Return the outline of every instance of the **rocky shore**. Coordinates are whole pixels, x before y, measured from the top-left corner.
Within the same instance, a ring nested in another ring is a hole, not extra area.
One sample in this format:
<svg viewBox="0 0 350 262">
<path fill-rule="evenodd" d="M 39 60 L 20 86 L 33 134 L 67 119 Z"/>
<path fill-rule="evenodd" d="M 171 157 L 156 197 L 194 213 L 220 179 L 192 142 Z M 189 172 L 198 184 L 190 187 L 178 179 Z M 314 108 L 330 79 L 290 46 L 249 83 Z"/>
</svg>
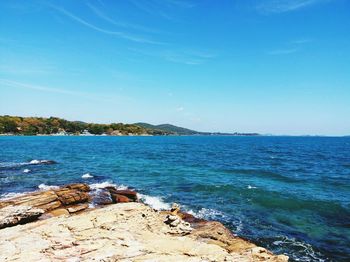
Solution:
<svg viewBox="0 0 350 262">
<path fill-rule="evenodd" d="M 107 187 L 92 191 L 87 184 L 72 184 L 58 188 L 30 193 L 17 197 L 0 201 L 0 261 L 288 261 L 288 257 L 281 255 L 275 255 L 268 251 L 234 235 L 219 222 L 198 219 L 191 215 L 181 212 L 179 205 L 174 204 L 171 210 L 165 211 L 158 211 L 138 201 L 137 192 L 130 190 L 119 190 L 113 187 Z"/>
</svg>

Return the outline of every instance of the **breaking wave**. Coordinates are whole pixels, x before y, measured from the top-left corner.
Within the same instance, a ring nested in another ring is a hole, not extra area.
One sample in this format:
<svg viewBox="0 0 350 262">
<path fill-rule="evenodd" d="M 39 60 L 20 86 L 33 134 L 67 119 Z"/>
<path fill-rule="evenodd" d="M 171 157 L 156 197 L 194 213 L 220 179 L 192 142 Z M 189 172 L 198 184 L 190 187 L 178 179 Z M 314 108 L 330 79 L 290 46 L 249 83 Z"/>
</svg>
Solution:
<svg viewBox="0 0 350 262">
<path fill-rule="evenodd" d="M 154 209 L 159 210 L 168 210 L 171 208 L 170 204 L 163 201 L 161 197 L 151 196 L 138 193 L 138 198 L 144 203 L 148 205 Z"/>
<path fill-rule="evenodd" d="M 83 178 L 85 179 L 92 178 L 94 177 L 89 173 L 85 173 L 87 174 L 83 174 L 82 177 Z"/>
<path fill-rule="evenodd" d="M 41 184 L 37 187 L 41 190 L 48 190 L 55 189 L 59 189 L 59 186 L 51 185 L 47 185 L 43 183 Z"/>
</svg>

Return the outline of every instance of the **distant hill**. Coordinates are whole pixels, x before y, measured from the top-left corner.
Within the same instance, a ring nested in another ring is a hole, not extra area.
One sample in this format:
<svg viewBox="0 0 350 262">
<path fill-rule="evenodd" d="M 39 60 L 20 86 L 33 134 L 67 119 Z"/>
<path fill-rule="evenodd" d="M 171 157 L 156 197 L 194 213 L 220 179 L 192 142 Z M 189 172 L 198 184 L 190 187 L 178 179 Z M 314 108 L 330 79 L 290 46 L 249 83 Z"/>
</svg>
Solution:
<svg viewBox="0 0 350 262">
<path fill-rule="evenodd" d="M 121 123 L 101 124 L 91 123 L 87 123 L 80 121 L 70 121 L 55 117 L 46 118 L 40 117 L 30 117 L 10 116 L 6 115 L 4 116 L 0 116 L 0 134 L 15 135 L 91 135 L 143 135 L 152 135 L 154 132 L 148 132 L 149 130 L 136 125 L 125 124 Z M 167 133 L 160 131 L 157 135 L 167 135 Z"/>
<path fill-rule="evenodd" d="M 140 127 L 146 129 L 148 133 L 156 135 L 159 133 L 157 132 L 162 133 L 168 135 L 203 135 L 222 136 L 260 136 L 260 134 L 256 133 L 240 133 L 236 132 L 232 133 L 212 132 L 202 132 L 189 129 L 169 124 L 152 125 L 152 124 L 141 122 L 138 123 L 132 124 Z"/>
<path fill-rule="evenodd" d="M 88 123 L 80 121 L 70 121 L 55 117 L 46 118 L 42 117 L 26 117 L 3 115 L 5 116 L 0 116 L 0 135 L 202 135 L 225 136 L 255 136 L 260 134 L 252 133 L 223 133 L 217 132 L 213 133 L 209 132 L 201 132 L 169 124 L 152 125 L 152 124 L 140 122 L 133 124 L 114 123 L 108 124 L 104 124 Z"/>
<path fill-rule="evenodd" d="M 165 132 L 165 133 L 177 135 L 190 135 L 205 134 L 207 133 L 200 132 L 193 130 L 181 127 L 175 126 L 176 125 L 167 124 L 153 125 L 148 123 L 143 123 L 141 122 L 133 124 L 149 130 Z"/>
</svg>

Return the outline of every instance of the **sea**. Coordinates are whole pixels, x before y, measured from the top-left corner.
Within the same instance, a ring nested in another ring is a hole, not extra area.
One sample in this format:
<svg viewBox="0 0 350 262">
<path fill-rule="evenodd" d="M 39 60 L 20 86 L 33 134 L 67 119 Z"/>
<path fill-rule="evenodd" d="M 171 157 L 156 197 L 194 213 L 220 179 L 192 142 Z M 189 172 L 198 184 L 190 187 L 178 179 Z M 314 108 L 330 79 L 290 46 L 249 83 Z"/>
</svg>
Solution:
<svg viewBox="0 0 350 262">
<path fill-rule="evenodd" d="M 50 136 L 26 137 L 22 136 L 2 136 L 0 140 L 0 198 L 8 198 L 27 192 L 46 189 L 70 183 L 82 182 L 87 183 L 94 189 L 109 185 L 137 190 L 142 201 L 157 209 L 168 209 L 173 202 L 179 203 L 183 210 L 201 218 L 220 221 L 236 234 L 276 253 L 289 255 L 291 261 L 350 261 L 350 137 L 285 137 L 263 136 L 158 136 L 151 137 L 71 136 L 54 137 Z M 51 160 L 57 163 L 49 164 L 45 160 Z"/>
</svg>

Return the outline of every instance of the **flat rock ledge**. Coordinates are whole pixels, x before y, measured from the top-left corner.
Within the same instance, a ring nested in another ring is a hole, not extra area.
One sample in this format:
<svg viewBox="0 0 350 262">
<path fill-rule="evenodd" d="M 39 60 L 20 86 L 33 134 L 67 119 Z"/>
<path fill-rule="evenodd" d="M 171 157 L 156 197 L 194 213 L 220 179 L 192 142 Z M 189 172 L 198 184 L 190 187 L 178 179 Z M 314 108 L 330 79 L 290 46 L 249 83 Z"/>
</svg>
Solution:
<svg viewBox="0 0 350 262">
<path fill-rule="evenodd" d="M 288 261 L 288 257 L 283 255 L 274 255 L 268 251 L 234 235 L 219 222 L 201 220 L 187 214 L 182 213 L 178 210 L 165 212 L 159 212 L 142 203 L 132 202 L 137 200 L 133 191 L 117 192 L 114 188 L 111 194 L 118 195 L 114 197 L 114 203 L 119 199 L 117 204 L 106 205 L 102 208 L 91 209 L 87 207 L 80 210 L 77 206 L 87 205 L 88 202 L 80 200 L 62 202 L 62 197 L 55 191 L 38 192 L 34 194 L 55 194 L 60 202 L 60 206 L 52 209 L 39 208 L 38 205 L 32 206 L 28 205 L 28 201 L 24 201 L 23 197 L 0 202 L 0 221 L 20 220 L 17 224 L 11 224 L 11 227 L 3 227 L 0 231 L 0 261 L 134 261 L 170 261 L 244 261 Z M 76 185 L 75 188 L 64 187 L 65 191 L 77 190 Z M 34 220 L 38 217 L 42 219 L 31 223 L 23 224 Z M 88 187 L 84 187 L 85 191 L 79 189 L 78 192 L 88 192 Z M 46 216 L 54 211 L 59 214 Z M 40 203 L 42 208 L 48 203 Z M 23 205 L 15 205 L 22 201 Z M 91 197 L 88 193 L 88 198 L 91 202 Z M 58 201 L 51 196 L 52 201 Z M 26 218 L 24 214 L 29 214 Z"/>
</svg>

